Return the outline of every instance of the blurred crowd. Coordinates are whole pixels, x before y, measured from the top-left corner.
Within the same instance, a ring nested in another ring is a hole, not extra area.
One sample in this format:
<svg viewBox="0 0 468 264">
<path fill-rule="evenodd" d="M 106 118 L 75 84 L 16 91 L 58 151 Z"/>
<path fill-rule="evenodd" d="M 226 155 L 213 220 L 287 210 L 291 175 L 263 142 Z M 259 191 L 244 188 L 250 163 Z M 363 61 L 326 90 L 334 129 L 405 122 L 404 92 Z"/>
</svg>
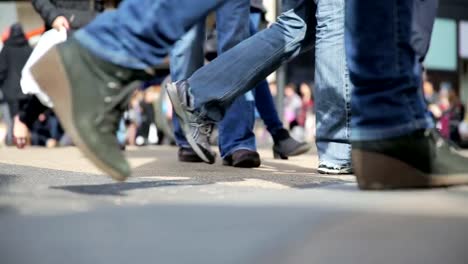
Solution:
<svg viewBox="0 0 468 264">
<path fill-rule="evenodd" d="M 36 43 L 29 38 L 30 36 L 23 31 L 21 24 L 17 23 L 4 30 L 2 36 L 2 50 L 0 60 L 0 143 L 9 146 L 16 145 L 21 148 L 28 145 L 50 147 L 48 148 L 74 145 L 70 138 L 66 135 L 52 109 L 42 106 L 34 95 L 23 94 L 20 86 L 21 72 Z M 126 145 L 137 146 L 160 144 L 175 144 L 172 109 L 170 102 L 164 90 L 164 81 L 168 81 L 170 77 L 160 76 L 152 82 L 146 83 L 132 96 L 128 109 L 121 120 L 117 135 L 119 142 L 124 149 Z M 313 89 L 313 83 L 288 83 L 284 90 L 284 105 L 283 118 L 285 127 L 291 131 L 291 136 L 300 141 L 313 142 L 315 133 L 315 123 Z M 92 12 L 82 12 L 78 17 L 71 21 L 62 16 L 52 15 L 58 10 L 64 12 L 81 8 L 77 3 L 73 6 L 66 6 L 65 1 L 51 1 L 36 0 L 31 3 L 45 21 L 44 30 L 64 28 L 71 31 L 81 27 L 98 12 L 115 7 L 119 1 L 90 1 L 96 3 Z M 206 32 L 205 57 L 206 62 L 216 57 L 216 36 L 215 23 L 208 18 L 207 25 L 214 27 Z M 256 110 L 256 131 L 258 136 L 259 144 L 271 144 L 272 140 Z M 252 8 L 263 13 L 264 8 L 260 1 L 252 1 Z M 276 99 L 277 89 L 276 81 L 270 81 L 269 85 L 272 95 Z M 266 24 L 264 17 L 258 26 Z M 212 140 L 215 145 L 217 137 Z"/>
<path fill-rule="evenodd" d="M 436 90 L 429 77 L 426 73 L 424 77 L 423 90 L 424 96 L 428 107 L 428 111 L 435 122 L 438 130 L 440 132 L 441 136 L 457 145 L 461 147 L 468 147 L 468 116 L 466 112 L 468 108 L 466 106 L 461 100 L 456 90 L 448 83 L 441 83 L 440 87 Z"/>
<path fill-rule="evenodd" d="M 168 144 L 175 144 L 172 123 L 172 108 L 164 90 L 163 82 L 169 79 L 162 77 L 136 91 L 132 97 L 131 101 L 119 128 L 118 137 L 123 149 L 127 145 L 135 146 Z M 0 143 L 10 146 L 16 143 L 14 135 L 14 124 L 21 126 L 18 115 L 33 95 L 26 95 L 21 92 L 20 81 L 21 71 L 34 46 L 30 45 L 20 24 L 16 23 L 3 32 L 3 47 L 0 58 Z M 443 83 L 436 89 L 426 74 L 424 79 L 423 90 L 429 112 L 436 121 L 437 127 L 443 137 L 462 147 L 468 146 L 468 117 L 466 113 L 467 107 L 460 99 L 455 88 Z M 298 84 L 289 82 L 284 88 L 284 101 L 283 120 L 286 128 L 290 130 L 292 136 L 298 140 L 313 142 L 315 136 L 314 83 L 303 82 Z M 36 117 L 28 129 L 25 145 L 52 147 L 68 146 L 73 144 L 61 127 L 59 122 L 52 109 L 48 108 L 36 113 Z M 271 144 L 271 139 L 257 114 L 258 121 L 256 130 L 260 144 Z M 269 84 L 272 95 L 276 98 L 278 90 L 276 82 L 272 80 Z M 213 57 L 213 49 L 207 48 L 207 58 Z M 213 38 L 213 32 L 209 32 L 208 39 Z M 208 41 L 208 46 L 214 45 Z"/>
<path fill-rule="evenodd" d="M 160 144 L 174 144 L 172 121 L 172 108 L 162 86 L 163 78 L 159 78 L 153 82 L 146 85 L 134 93 L 130 102 L 128 110 L 125 114 L 118 132 L 118 138 L 123 147 L 127 145 L 138 146 Z M 0 80 L 0 114 L 1 118 L 0 127 L 0 139 L 3 144 L 10 146 L 16 143 L 14 135 L 14 125 L 21 126 L 18 114 L 28 103 L 34 95 L 26 95 L 22 93 L 20 85 L 20 73 L 33 48 L 28 42 L 20 24 L 15 24 L 5 32 L 11 32 L 5 35 L 5 42 L 2 54 L 2 73 Z M 313 88 L 312 84 L 302 83 L 298 85 L 291 83 L 284 88 L 284 121 L 287 127 L 292 131 L 292 135 L 299 140 L 313 141 L 315 121 L 314 114 Z M 73 144 L 61 127 L 59 122 L 52 109 L 41 109 L 30 128 L 23 128 L 28 131 L 25 145 L 52 147 L 68 146 Z M 263 124 L 259 120 L 257 131 L 261 130 L 260 143 L 272 143 Z M 271 93 L 276 97 L 277 91 L 276 84 L 273 80 L 270 84 Z M 13 64 L 8 64 L 6 56 L 14 57 Z"/>
</svg>

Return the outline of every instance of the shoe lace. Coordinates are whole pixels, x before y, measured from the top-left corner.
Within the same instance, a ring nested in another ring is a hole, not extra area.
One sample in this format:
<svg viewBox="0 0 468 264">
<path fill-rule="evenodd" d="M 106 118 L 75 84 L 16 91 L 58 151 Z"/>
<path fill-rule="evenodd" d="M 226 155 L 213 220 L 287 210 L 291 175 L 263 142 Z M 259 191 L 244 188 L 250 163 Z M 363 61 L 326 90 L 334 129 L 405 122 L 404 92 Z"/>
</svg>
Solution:
<svg viewBox="0 0 468 264">
<path fill-rule="evenodd" d="M 119 123 L 123 113 L 127 108 L 131 95 L 136 88 L 140 86 L 141 82 L 137 81 L 134 81 L 123 88 L 117 95 L 110 97 L 110 100 L 105 102 L 106 104 L 103 111 L 96 117 L 95 123 L 99 128 L 101 132 L 106 133 L 115 133 L 118 129 Z"/>
<path fill-rule="evenodd" d="M 198 131 L 206 136 L 210 136 L 212 132 L 214 127 L 214 123 L 205 121 L 203 122 L 197 123 L 199 122 L 190 122 L 190 126 L 195 127 Z"/>
</svg>

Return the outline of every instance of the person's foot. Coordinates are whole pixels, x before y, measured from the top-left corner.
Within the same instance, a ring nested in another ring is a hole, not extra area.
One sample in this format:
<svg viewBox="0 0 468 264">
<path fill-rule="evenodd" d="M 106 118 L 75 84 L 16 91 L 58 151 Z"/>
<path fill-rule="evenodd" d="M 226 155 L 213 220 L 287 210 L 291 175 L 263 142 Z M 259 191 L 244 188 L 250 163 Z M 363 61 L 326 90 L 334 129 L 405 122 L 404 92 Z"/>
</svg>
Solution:
<svg viewBox="0 0 468 264">
<path fill-rule="evenodd" d="M 468 158 L 459 154 L 456 148 L 444 140 L 437 132 L 429 130 L 420 130 L 408 135 L 390 139 L 365 141 L 356 141 L 352 142 L 352 155 L 354 171 L 360 188 L 376 190 L 389 189 L 420 188 L 426 188 L 468 184 Z"/>
<path fill-rule="evenodd" d="M 127 69 L 101 60 L 81 46 L 75 39 L 71 38 L 67 41 L 52 48 L 37 62 L 31 68 L 33 76 L 45 93 L 49 95 L 54 104 L 54 110 L 59 118 L 63 127 L 74 143 L 92 163 L 116 180 L 123 181 L 130 175 L 131 170 L 129 165 L 120 149 L 116 136 L 116 132 L 122 114 L 127 107 L 131 94 L 140 84 L 132 80 L 142 79 L 148 76 L 145 72 Z"/>
<path fill-rule="evenodd" d="M 187 140 L 191 147 L 204 162 L 211 164 L 215 163 L 216 153 L 212 151 L 210 144 L 210 137 L 215 123 L 205 120 L 201 120 L 194 115 L 192 110 L 193 104 L 193 99 L 189 93 L 189 84 L 185 81 L 177 81 L 179 82 L 169 83 L 166 88 L 169 97 L 182 129 L 184 131 Z"/>
<path fill-rule="evenodd" d="M 250 150 L 242 149 L 240 150 L 235 151 L 230 155 L 228 156 L 223 159 L 223 165 L 244 168 L 255 168 L 260 166 L 261 164 L 260 156 L 259 156 L 258 152 Z"/>
<path fill-rule="evenodd" d="M 353 170 L 351 164 L 339 165 L 332 165 L 323 163 L 319 163 L 318 170 L 317 168 L 318 173 L 322 174 L 337 175 L 341 175 L 352 174 L 353 172 Z"/>
<path fill-rule="evenodd" d="M 304 142 L 299 142 L 290 136 L 289 131 L 283 129 L 277 133 L 274 138 L 273 154 L 275 159 L 287 159 L 291 156 L 297 156 L 305 153 L 309 151 L 312 145 Z"/>
<path fill-rule="evenodd" d="M 178 151 L 178 160 L 181 162 L 190 162 L 194 163 L 203 162 L 203 161 L 192 148 L 188 147 L 180 147 Z"/>
</svg>

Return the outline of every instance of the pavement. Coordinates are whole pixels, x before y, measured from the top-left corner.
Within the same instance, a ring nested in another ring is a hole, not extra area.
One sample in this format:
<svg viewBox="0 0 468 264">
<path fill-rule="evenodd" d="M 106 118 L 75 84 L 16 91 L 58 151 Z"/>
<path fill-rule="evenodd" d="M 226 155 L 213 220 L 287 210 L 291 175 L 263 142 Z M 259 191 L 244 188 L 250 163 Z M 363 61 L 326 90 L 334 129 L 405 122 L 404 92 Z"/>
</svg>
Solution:
<svg viewBox="0 0 468 264">
<path fill-rule="evenodd" d="M 273 160 L 271 150 L 261 150 L 262 166 L 256 169 L 238 169 L 222 166 L 220 161 L 213 165 L 180 163 L 176 161 L 177 148 L 165 146 L 130 148 L 126 152 L 135 172 L 127 182 L 117 183 L 100 173 L 74 148 L 43 149 L 34 147 L 23 150 L 0 148 L 0 264 L 109 263 L 256 263 L 342 263 L 377 264 L 414 263 L 435 264 L 468 263 L 468 186 L 427 190 L 368 192 L 358 190 L 353 176 L 324 176 L 316 173 L 317 157 L 314 152 L 285 161 Z"/>
</svg>

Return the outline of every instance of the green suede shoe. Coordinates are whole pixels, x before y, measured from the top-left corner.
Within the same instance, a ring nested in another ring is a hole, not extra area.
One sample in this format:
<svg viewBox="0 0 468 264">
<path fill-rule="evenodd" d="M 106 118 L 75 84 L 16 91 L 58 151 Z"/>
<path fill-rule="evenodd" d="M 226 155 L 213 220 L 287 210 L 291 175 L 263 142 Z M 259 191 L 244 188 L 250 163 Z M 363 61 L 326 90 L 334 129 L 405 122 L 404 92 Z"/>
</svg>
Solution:
<svg viewBox="0 0 468 264">
<path fill-rule="evenodd" d="M 116 137 L 116 133 L 120 119 L 128 104 L 129 99 L 134 91 L 140 84 L 137 80 L 149 77 L 146 72 L 127 69 L 101 60 L 81 46 L 75 39 L 71 38 L 65 42 L 54 47 L 43 56 L 31 69 L 34 77 L 42 89 L 52 100 L 54 104 L 54 110 L 59 118 L 66 132 L 72 139 L 75 144 L 93 164 L 116 180 L 123 181 L 130 175 L 131 169 L 121 149 Z"/>
</svg>

